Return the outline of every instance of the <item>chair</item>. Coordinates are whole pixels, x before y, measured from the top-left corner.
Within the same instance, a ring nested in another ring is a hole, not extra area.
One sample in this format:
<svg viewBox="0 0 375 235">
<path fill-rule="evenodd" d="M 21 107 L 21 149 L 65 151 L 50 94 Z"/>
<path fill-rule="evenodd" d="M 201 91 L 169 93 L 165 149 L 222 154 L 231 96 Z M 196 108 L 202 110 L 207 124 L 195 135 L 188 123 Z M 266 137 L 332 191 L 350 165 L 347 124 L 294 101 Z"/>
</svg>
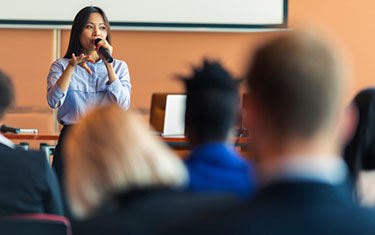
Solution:
<svg viewBox="0 0 375 235">
<path fill-rule="evenodd" d="M 0 234 L 5 235 L 15 234 L 18 235 L 30 234 L 47 235 L 53 234 L 54 235 L 71 235 L 71 228 L 69 220 L 63 216 L 54 215 L 50 214 L 34 213 L 28 214 L 19 214 L 3 217 L 0 218 Z"/>
<path fill-rule="evenodd" d="M 166 103 L 166 101 L 167 95 L 178 94 L 183 94 L 181 93 L 153 93 L 151 102 L 150 117 L 150 123 L 154 130 L 160 133 L 162 133 L 163 132 L 164 122 Z"/>
</svg>

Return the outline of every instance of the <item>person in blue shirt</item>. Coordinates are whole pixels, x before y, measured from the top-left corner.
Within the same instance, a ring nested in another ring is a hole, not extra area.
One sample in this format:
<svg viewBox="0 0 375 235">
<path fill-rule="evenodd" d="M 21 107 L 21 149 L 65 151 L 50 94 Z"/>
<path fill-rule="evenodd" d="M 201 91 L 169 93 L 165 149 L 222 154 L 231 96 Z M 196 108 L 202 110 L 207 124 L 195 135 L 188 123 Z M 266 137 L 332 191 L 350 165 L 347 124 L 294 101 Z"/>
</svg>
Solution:
<svg viewBox="0 0 375 235">
<path fill-rule="evenodd" d="M 239 97 L 238 88 L 240 81 L 233 79 L 231 75 L 217 62 L 205 60 L 201 68 L 195 68 L 193 74 L 189 77 L 182 77 L 186 87 L 187 98 L 186 105 L 186 114 L 185 118 L 186 134 L 193 148 L 185 163 L 188 169 L 189 175 L 189 183 L 188 188 L 190 191 L 203 192 L 221 192 L 232 193 L 242 198 L 248 197 L 253 193 L 255 188 L 254 171 L 252 164 L 241 157 L 236 151 L 233 145 L 227 141 L 232 139 L 231 132 L 239 114 L 239 106 L 240 102 Z"/>
<path fill-rule="evenodd" d="M 53 165 L 61 184 L 63 176 L 63 160 L 62 153 L 64 138 L 68 129 L 90 110 L 98 106 L 102 106 L 112 103 L 116 103 L 125 110 L 129 108 L 130 104 L 130 96 L 131 88 L 128 67 L 124 61 L 114 59 L 113 63 L 108 63 L 99 51 L 100 47 L 107 49 L 112 54 L 110 26 L 107 18 L 105 14 L 99 7 L 89 6 L 80 10 L 75 17 L 72 27 L 68 49 L 64 57 L 55 61 L 51 66 L 47 79 L 47 100 L 50 107 L 54 109 L 58 109 L 57 116 L 58 122 L 63 125 L 54 156 Z M 95 46 L 95 39 L 102 39 Z"/>
</svg>

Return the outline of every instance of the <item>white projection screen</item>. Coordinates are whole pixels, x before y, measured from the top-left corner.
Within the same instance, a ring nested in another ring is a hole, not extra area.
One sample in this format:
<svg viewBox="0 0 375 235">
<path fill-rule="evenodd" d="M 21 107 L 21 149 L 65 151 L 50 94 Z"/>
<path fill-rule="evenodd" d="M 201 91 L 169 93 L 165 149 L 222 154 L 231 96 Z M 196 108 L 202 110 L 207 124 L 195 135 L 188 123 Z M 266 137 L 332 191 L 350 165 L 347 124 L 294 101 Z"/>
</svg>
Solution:
<svg viewBox="0 0 375 235">
<path fill-rule="evenodd" d="M 81 8 L 91 5 L 101 7 L 106 13 L 114 29 L 175 30 L 184 30 L 189 29 L 194 30 L 208 30 L 212 29 L 223 30 L 270 29 L 287 27 L 288 0 L 63 0 L 14 0 L 12 1 L 5 1 L 0 8 L 0 27 L 5 28 L 70 28 L 73 19 L 75 15 Z"/>
</svg>

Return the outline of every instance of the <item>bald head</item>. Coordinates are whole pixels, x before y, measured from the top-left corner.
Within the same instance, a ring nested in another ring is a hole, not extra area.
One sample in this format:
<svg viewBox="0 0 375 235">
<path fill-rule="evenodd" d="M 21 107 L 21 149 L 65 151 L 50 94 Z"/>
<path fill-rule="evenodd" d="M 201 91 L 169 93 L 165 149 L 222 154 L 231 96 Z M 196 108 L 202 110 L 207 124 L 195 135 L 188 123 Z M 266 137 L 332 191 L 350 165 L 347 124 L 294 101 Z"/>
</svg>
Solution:
<svg viewBox="0 0 375 235">
<path fill-rule="evenodd" d="M 333 120 L 334 115 L 337 111 L 342 92 L 340 67 L 338 58 L 328 43 L 313 34 L 292 32 L 268 42 L 256 51 L 252 64 L 250 65 L 247 77 L 250 90 L 254 99 L 262 108 L 266 122 L 279 137 L 284 137 L 292 135 L 296 137 L 309 137 L 313 135 L 325 125 Z"/>
</svg>

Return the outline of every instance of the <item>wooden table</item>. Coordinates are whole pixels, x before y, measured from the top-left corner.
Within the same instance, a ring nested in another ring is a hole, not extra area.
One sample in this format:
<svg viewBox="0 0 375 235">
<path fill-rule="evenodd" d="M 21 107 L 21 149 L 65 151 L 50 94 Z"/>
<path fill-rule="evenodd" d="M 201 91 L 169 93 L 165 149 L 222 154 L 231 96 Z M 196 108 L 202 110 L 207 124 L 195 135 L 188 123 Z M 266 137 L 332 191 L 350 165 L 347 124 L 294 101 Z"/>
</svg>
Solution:
<svg viewBox="0 0 375 235">
<path fill-rule="evenodd" d="M 59 135 L 46 134 L 4 134 L 4 136 L 11 140 L 23 141 L 27 142 L 28 141 L 57 141 L 59 137 Z M 176 150 L 190 150 L 191 147 L 189 142 L 188 142 L 186 138 L 176 138 L 160 137 L 163 142 L 164 142 L 173 149 Z M 246 148 L 247 147 L 249 142 L 249 138 L 241 138 L 239 141 L 237 146 L 242 150 Z M 236 137 L 233 141 L 234 144 L 236 141 Z"/>
</svg>

